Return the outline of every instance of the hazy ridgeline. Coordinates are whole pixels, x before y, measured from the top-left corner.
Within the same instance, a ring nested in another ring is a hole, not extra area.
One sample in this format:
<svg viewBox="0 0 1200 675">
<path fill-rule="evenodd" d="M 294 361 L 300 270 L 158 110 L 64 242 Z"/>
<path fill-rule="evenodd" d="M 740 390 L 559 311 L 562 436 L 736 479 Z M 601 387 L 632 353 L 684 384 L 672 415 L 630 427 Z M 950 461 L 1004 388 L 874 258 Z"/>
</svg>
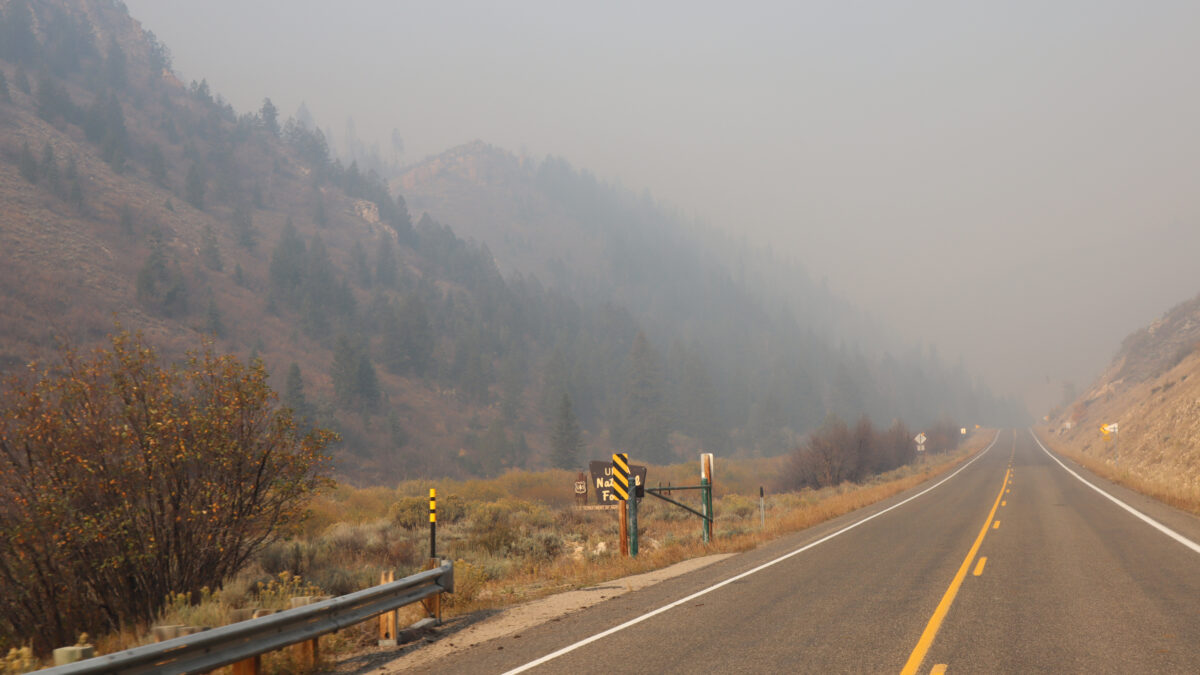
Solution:
<svg viewBox="0 0 1200 675">
<path fill-rule="evenodd" d="M 339 472 L 357 480 L 387 480 L 424 475 L 488 475 L 510 467 L 582 464 L 616 446 L 654 463 L 690 457 L 699 449 L 754 456 L 786 453 L 831 413 L 850 420 L 865 414 L 882 426 L 898 418 L 917 428 L 940 418 L 996 423 L 1019 421 L 1020 410 L 923 348 L 883 351 L 877 333 L 851 307 L 792 267 L 697 231 L 649 200 L 609 186 L 553 157 L 530 167 L 540 200 L 592 232 L 600 246 L 574 253 L 586 275 L 559 259 L 549 282 L 519 271 L 502 276 L 486 245 L 462 239 L 428 213 L 413 224 L 403 198 L 390 195 L 383 176 L 333 156 L 322 132 L 309 119 L 283 119 L 268 99 L 258 111 L 238 114 L 202 81 L 183 87 L 169 79 L 169 50 L 128 23 L 121 7 L 100 3 L 90 15 L 67 3 L 13 3 L 3 14 L 6 122 L 26 130 L 3 148 L 30 188 L 46 195 L 50 218 L 118 253 L 105 271 L 129 298 L 69 299 L 56 328 L 14 320 L 0 334 L 6 364 L 21 363 L 60 332 L 86 343 L 103 334 L 114 310 L 131 326 L 155 325 L 170 349 L 194 343 L 193 330 L 217 335 L 224 348 L 263 359 L 289 404 L 302 416 L 340 431 Z M 16 264 L 2 287 L 13 316 L 42 312 L 47 259 L 39 276 L 22 275 Z M 565 393 L 582 432 L 578 456 L 553 452 L 550 441 Z M 114 184 L 104 192 L 79 179 L 80 166 Z M 81 130 L 86 143 L 65 140 Z"/>
</svg>

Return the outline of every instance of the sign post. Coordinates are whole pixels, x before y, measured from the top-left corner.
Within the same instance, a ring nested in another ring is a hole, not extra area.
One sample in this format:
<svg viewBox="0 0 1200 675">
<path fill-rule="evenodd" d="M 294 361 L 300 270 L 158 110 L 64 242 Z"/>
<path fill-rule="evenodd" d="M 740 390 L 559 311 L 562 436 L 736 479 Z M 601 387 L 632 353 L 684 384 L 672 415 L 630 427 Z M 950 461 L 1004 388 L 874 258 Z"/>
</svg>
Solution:
<svg viewBox="0 0 1200 675">
<path fill-rule="evenodd" d="M 765 501 L 764 490 L 762 486 L 760 486 L 760 523 L 763 530 L 765 531 Z"/>
<path fill-rule="evenodd" d="M 712 533 L 713 507 L 712 502 L 712 485 L 713 453 L 701 453 L 701 491 L 702 505 L 704 518 L 702 522 L 702 535 L 704 543 L 711 543 Z"/>
<path fill-rule="evenodd" d="M 574 484 L 574 491 L 577 506 L 586 506 L 588 499 L 587 480 L 585 475 L 580 471 Z"/>
</svg>

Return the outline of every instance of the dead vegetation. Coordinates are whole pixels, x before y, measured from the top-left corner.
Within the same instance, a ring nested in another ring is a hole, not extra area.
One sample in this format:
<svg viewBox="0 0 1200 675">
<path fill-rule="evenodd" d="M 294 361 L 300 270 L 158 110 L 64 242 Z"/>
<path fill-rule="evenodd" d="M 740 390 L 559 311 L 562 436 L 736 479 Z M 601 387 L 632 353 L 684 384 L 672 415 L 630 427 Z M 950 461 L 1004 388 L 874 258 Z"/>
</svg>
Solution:
<svg viewBox="0 0 1200 675">
<path fill-rule="evenodd" d="M 980 431 L 963 444 L 963 449 L 923 464 L 911 464 L 863 482 L 765 496 L 765 515 L 759 512 L 758 486 L 771 471 L 766 460 L 722 461 L 717 464 L 714 541 L 706 545 L 701 539 L 700 519 L 676 507 L 650 498 L 644 499 L 639 512 L 641 551 L 637 558 L 621 557 L 617 549 L 615 512 L 576 510 L 569 487 L 574 477 L 567 471 L 511 472 L 493 480 L 438 481 L 438 556 L 455 560 L 456 593 L 445 597 L 444 617 L 498 609 L 537 598 L 667 566 L 707 554 L 739 552 L 893 496 L 950 469 L 986 445 L 993 435 Z M 381 571 L 392 569 L 399 576 L 417 572 L 428 559 L 427 491 L 434 483 L 413 481 L 393 489 L 341 487 L 315 501 L 305 534 L 267 548 L 251 567 L 217 590 L 170 597 L 157 624 L 216 626 L 244 617 L 247 609 L 283 609 L 292 597 L 345 594 L 377 583 Z M 378 632 L 370 622 L 322 639 L 322 652 L 333 658 L 373 645 Z M 145 630 L 101 637 L 96 643 L 101 654 L 152 641 Z M 675 485 L 696 483 L 695 465 L 653 467 L 651 474 Z M 281 652 L 264 659 L 268 672 L 294 672 L 289 653 Z M 409 607 L 400 618 L 411 623 L 421 616 L 419 607 Z"/>
</svg>

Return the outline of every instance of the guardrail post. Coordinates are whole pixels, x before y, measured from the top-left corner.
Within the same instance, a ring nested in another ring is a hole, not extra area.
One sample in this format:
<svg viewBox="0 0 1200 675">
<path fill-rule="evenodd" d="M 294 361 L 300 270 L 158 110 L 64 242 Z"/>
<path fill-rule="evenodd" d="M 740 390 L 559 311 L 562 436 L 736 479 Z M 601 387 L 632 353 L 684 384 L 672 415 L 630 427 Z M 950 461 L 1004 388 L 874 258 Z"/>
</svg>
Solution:
<svg viewBox="0 0 1200 675">
<path fill-rule="evenodd" d="M 439 625 L 441 622 L 441 598 L 442 594 L 438 593 L 420 601 L 428 616 L 435 618 Z M 435 558 L 431 558 L 426 562 L 425 570 L 434 569 L 440 567 L 441 561 Z"/>
<path fill-rule="evenodd" d="M 293 647 L 293 656 L 298 667 L 303 670 L 311 670 L 316 668 L 319 660 L 319 638 L 312 638 L 312 639 L 297 643 Z"/>
<path fill-rule="evenodd" d="M 379 615 L 379 635 L 378 646 L 396 646 L 396 633 L 398 621 L 398 610 L 393 610 L 384 612 Z M 393 570 L 381 572 L 380 585 L 393 582 L 395 579 Z"/>
<path fill-rule="evenodd" d="M 260 675 L 261 671 L 261 655 L 254 656 L 232 664 L 232 675 Z"/>
</svg>

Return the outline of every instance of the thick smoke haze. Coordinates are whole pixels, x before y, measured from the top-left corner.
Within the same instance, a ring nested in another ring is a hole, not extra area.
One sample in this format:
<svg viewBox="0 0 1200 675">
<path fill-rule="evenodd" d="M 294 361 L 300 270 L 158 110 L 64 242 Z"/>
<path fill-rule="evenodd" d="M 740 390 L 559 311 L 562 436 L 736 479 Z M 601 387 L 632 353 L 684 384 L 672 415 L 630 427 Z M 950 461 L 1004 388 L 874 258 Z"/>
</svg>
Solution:
<svg viewBox="0 0 1200 675">
<path fill-rule="evenodd" d="M 912 342 L 934 343 L 944 358 L 961 358 L 997 391 L 1023 396 L 1038 416 L 1059 399 L 1066 381 L 1083 387 L 1103 369 L 1124 336 L 1200 290 L 1200 205 L 1200 93 L 1200 2 L 808 3 L 755 4 L 601 3 L 581 8 L 558 2 L 486 3 L 224 0 L 126 0 L 130 12 L 170 47 L 182 80 L 206 80 L 240 112 L 256 110 L 268 95 L 286 116 L 304 103 L 339 146 L 351 133 L 391 157 L 393 129 L 403 138 L 406 164 L 476 138 L 535 158 L 552 154 L 711 223 L 795 259 Z"/>
</svg>

